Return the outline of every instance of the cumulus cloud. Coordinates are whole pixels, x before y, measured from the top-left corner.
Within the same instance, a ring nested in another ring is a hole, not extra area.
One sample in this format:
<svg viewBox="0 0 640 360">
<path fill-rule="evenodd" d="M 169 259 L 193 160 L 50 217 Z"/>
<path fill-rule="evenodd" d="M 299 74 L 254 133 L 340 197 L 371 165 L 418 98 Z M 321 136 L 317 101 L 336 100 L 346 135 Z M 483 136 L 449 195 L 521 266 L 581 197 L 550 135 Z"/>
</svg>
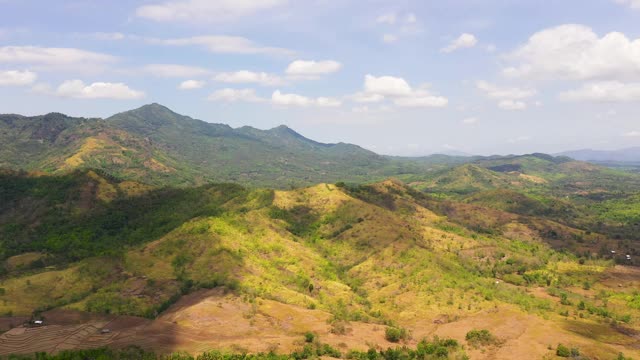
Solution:
<svg viewBox="0 0 640 360">
<path fill-rule="evenodd" d="M 160 77 L 180 77 L 185 78 L 201 76 L 209 74 L 209 70 L 200 67 L 180 65 L 176 64 L 150 64 L 143 67 L 144 71 L 152 75 Z"/>
<path fill-rule="evenodd" d="M 498 103 L 498 107 L 505 110 L 523 110 L 527 108 L 527 104 L 526 103 L 522 101 L 512 100 L 503 100 Z"/>
<path fill-rule="evenodd" d="M 338 99 L 325 97 L 312 98 L 296 94 L 289 94 L 281 93 L 278 89 L 272 93 L 271 101 L 274 105 L 285 106 L 292 106 L 307 107 L 311 106 L 326 107 L 336 107 L 341 105 L 341 103 Z"/>
<path fill-rule="evenodd" d="M 600 37 L 590 28 L 581 25 L 569 24 L 543 30 L 531 36 L 526 43 L 507 55 L 506 59 L 516 63 L 502 70 L 505 75 L 511 77 L 524 77 L 538 79 L 563 79 L 575 80 L 640 78 L 640 39 L 631 40 L 621 33 L 617 32 L 612 32 Z"/>
<path fill-rule="evenodd" d="M 116 62 L 117 58 L 110 55 L 73 48 L 53 48 L 33 46 L 5 46 L 0 48 L 0 63 L 17 64 L 28 64 L 38 69 L 51 69 L 81 71 L 97 71 L 102 69 L 108 64 Z"/>
<path fill-rule="evenodd" d="M 564 92 L 559 95 L 559 98 L 564 101 L 570 101 L 617 102 L 633 102 L 640 101 L 640 83 L 624 83 L 616 81 L 605 81 L 601 82 L 590 82 L 577 89 Z"/>
<path fill-rule="evenodd" d="M 336 61 L 332 60 L 316 61 L 312 60 L 308 61 L 304 60 L 296 60 L 290 63 L 285 71 L 286 74 L 293 77 L 313 78 L 337 72 L 342 68 L 342 64 Z"/>
<path fill-rule="evenodd" d="M 450 53 L 457 50 L 467 48 L 471 48 L 475 46 L 478 42 L 478 41 L 475 35 L 468 33 L 464 33 L 454 40 L 447 46 L 441 49 L 441 52 L 446 53 Z"/>
<path fill-rule="evenodd" d="M 209 101 L 232 102 L 262 102 L 266 100 L 257 95 L 254 89 L 239 89 L 225 88 L 216 91 L 209 95 L 208 99 Z"/>
<path fill-rule="evenodd" d="M 365 77 L 364 89 L 366 93 L 393 96 L 406 96 L 410 95 L 412 91 L 411 87 L 405 79 L 391 76 L 382 76 L 378 77 L 368 74 Z"/>
<path fill-rule="evenodd" d="M 466 125 L 470 125 L 477 124 L 479 122 L 478 118 L 474 117 L 469 117 L 462 120 L 462 123 Z"/>
<path fill-rule="evenodd" d="M 177 0 L 141 6 L 136 9 L 136 16 L 155 21 L 164 22 L 184 22 L 188 23 L 197 22 L 215 22 L 232 20 L 244 16 L 251 15 L 257 12 L 278 7 L 287 3 L 287 0 L 185 0 L 181 1 Z"/>
<path fill-rule="evenodd" d="M 204 36 L 197 36 L 184 38 L 164 39 L 146 38 L 145 40 L 150 43 L 171 46 L 199 46 L 213 53 L 238 54 L 261 54 L 279 56 L 292 56 L 294 52 L 287 49 L 260 45 L 246 38 L 238 36 L 214 35 L 208 35 Z"/>
<path fill-rule="evenodd" d="M 275 86 L 280 85 L 284 83 L 283 79 L 276 75 L 270 74 L 263 72 L 255 72 L 244 70 L 233 72 L 225 72 L 216 74 L 213 78 L 214 81 L 222 82 L 227 83 L 256 83 L 265 86 Z"/>
<path fill-rule="evenodd" d="M 631 131 L 624 134 L 623 135 L 623 136 L 628 137 L 640 137 L 640 131 Z"/>
<path fill-rule="evenodd" d="M 179 90 L 191 90 L 198 89 L 204 87 L 205 83 L 204 81 L 196 80 L 188 80 L 181 82 L 178 87 Z"/>
<path fill-rule="evenodd" d="M 377 77 L 370 74 L 366 74 L 364 84 L 364 93 L 357 93 L 351 97 L 354 101 L 361 102 L 376 102 L 381 101 L 386 97 L 390 97 L 395 105 L 401 107 L 445 107 L 448 103 L 448 99 L 440 96 L 434 95 L 425 89 L 413 89 L 405 79 L 399 77 L 387 76 L 381 76 Z"/>
<path fill-rule="evenodd" d="M 482 91 L 489 97 L 495 99 L 512 99 L 512 100 L 529 98 L 536 95 L 537 91 L 534 89 L 524 89 L 513 87 L 500 87 L 494 84 L 489 83 L 485 81 L 479 81 L 475 84 L 477 88 Z"/>
<path fill-rule="evenodd" d="M 37 73 L 26 70 L 24 71 L 10 70 L 8 71 L 0 71 L 0 86 L 24 86 L 33 84 L 37 78 Z"/>
<path fill-rule="evenodd" d="M 143 92 L 131 89 L 125 83 L 115 83 L 97 82 L 87 85 L 82 80 L 69 80 L 64 82 L 56 89 L 54 94 L 59 96 L 83 99 L 137 99 L 142 98 L 146 95 Z"/>
</svg>

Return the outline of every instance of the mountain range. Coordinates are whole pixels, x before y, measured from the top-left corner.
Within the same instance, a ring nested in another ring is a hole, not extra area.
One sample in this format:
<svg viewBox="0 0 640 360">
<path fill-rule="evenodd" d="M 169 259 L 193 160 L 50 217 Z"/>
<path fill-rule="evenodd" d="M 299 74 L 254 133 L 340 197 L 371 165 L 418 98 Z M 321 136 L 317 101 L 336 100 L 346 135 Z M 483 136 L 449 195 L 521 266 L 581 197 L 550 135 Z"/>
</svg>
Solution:
<svg viewBox="0 0 640 360">
<path fill-rule="evenodd" d="M 182 116 L 156 103 L 102 119 L 74 118 L 55 113 L 40 116 L 0 115 L 0 332 L 0 356 L 108 346 L 145 359 L 140 351 L 204 353 L 213 349 L 235 354 L 258 352 L 287 354 L 298 360 L 323 356 L 376 360 L 419 359 L 462 359 L 553 358 L 557 353 L 594 358 L 639 357 L 640 311 L 640 262 L 640 175 L 568 158 L 540 153 L 490 157 L 435 155 L 418 158 L 381 156 L 354 145 L 317 143 L 284 126 L 268 130 L 213 124 Z M 214 354 L 203 359 L 245 359 L 245 355 Z M 81 353 L 61 354 L 61 358 L 100 358 Z M 45 326 L 22 325 L 34 320 L 43 321 Z"/>
<path fill-rule="evenodd" d="M 350 174 L 349 178 L 355 180 L 381 174 L 382 168 L 391 162 L 387 159 L 354 145 L 346 144 L 322 144 L 306 138 L 284 125 L 264 131 L 249 127 L 234 129 L 226 125 L 209 123 L 177 114 L 159 104 L 150 104 L 137 109 L 117 114 L 105 119 L 72 118 L 62 114 L 53 113 L 42 116 L 28 117 L 16 115 L 0 115 L 0 166 L 57 173 L 79 168 L 99 168 L 121 178 L 133 179 L 152 184 L 190 185 L 226 181 L 259 185 L 285 186 L 337 180 L 336 174 Z"/>
<path fill-rule="evenodd" d="M 598 150 L 586 149 L 564 152 L 557 155 L 567 156 L 577 160 L 593 162 L 610 163 L 620 162 L 621 163 L 629 163 L 640 164 L 640 146 L 616 150 Z"/>
</svg>

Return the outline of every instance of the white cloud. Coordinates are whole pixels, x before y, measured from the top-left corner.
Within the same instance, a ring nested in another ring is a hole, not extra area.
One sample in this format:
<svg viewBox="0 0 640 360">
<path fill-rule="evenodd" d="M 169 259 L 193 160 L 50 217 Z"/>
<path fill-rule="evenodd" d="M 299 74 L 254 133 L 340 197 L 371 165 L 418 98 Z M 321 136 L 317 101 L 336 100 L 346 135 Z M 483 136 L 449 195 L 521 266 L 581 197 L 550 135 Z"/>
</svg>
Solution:
<svg viewBox="0 0 640 360">
<path fill-rule="evenodd" d="M 616 3 L 629 6 L 631 9 L 640 10 L 640 0 L 614 0 Z"/>
<path fill-rule="evenodd" d="M 526 103 L 522 101 L 510 100 L 503 100 L 498 103 L 498 107 L 505 110 L 523 110 L 527 108 L 527 104 Z"/>
<path fill-rule="evenodd" d="M 244 70 L 240 70 L 242 71 L 220 73 L 216 74 L 213 78 L 214 81 L 229 83 L 255 83 L 266 86 L 276 86 L 281 85 L 285 82 L 279 76 L 262 72 L 255 72 Z"/>
<path fill-rule="evenodd" d="M 337 99 L 333 98 L 324 97 L 320 97 L 315 99 L 315 104 L 316 102 L 317 106 L 324 107 L 337 107 L 341 105 L 341 101 Z"/>
<path fill-rule="evenodd" d="M 623 136 L 628 137 L 640 137 L 640 131 L 631 131 L 624 134 L 623 135 Z"/>
<path fill-rule="evenodd" d="M 341 103 L 338 99 L 323 97 L 315 98 L 311 98 L 304 96 L 296 94 L 286 94 L 282 93 L 278 90 L 273 92 L 271 100 L 273 104 L 281 106 L 295 106 L 306 107 L 310 106 L 329 107 L 336 107 L 341 105 Z"/>
<path fill-rule="evenodd" d="M 382 41 L 387 44 L 396 42 L 398 38 L 397 37 L 396 35 L 390 34 L 384 34 L 382 37 Z"/>
<path fill-rule="evenodd" d="M 396 23 L 397 19 L 397 15 L 394 13 L 389 13 L 378 16 L 376 19 L 376 22 L 379 23 L 383 24 L 392 25 Z"/>
<path fill-rule="evenodd" d="M 199 22 L 207 23 L 232 20 L 244 16 L 251 15 L 259 11 L 270 9 L 286 4 L 288 0 L 185 0 L 181 1 L 177 0 L 137 7 L 136 16 L 160 22 L 184 22 L 188 23 Z"/>
<path fill-rule="evenodd" d="M 288 75 L 293 77 L 310 78 L 315 78 L 319 76 L 334 73 L 338 71 L 342 68 L 342 64 L 334 60 L 314 61 L 296 60 L 289 64 L 285 72 Z"/>
<path fill-rule="evenodd" d="M 62 83 L 55 91 L 55 95 L 81 99 L 137 99 L 142 98 L 145 96 L 143 92 L 131 89 L 125 83 L 115 83 L 95 82 L 87 86 L 82 80 L 69 80 Z"/>
<path fill-rule="evenodd" d="M 602 82 L 594 82 L 588 83 L 577 89 L 564 92 L 559 95 L 559 98 L 564 101 L 581 101 L 604 102 L 633 102 L 640 101 L 640 83 L 624 83 L 616 81 L 604 81 Z"/>
<path fill-rule="evenodd" d="M 116 62 L 117 58 L 110 55 L 73 48 L 52 48 L 33 46 L 6 46 L 0 48 L 0 63 L 19 64 L 29 64 L 38 69 L 52 69 L 82 71 L 99 71 L 106 65 Z"/>
<path fill-rule="evenodd" d="M 208 35 L 206 36 L 197 36 L 185 38 L 165 39 L 146 38 L 145 40 L 150 43 L 172 46 L 200 46 L 213 53 L 240 54 L 260 54 L 280 56 L 292 56 L 294 52 L 287 49 L 275 47 L 262 46 L 246 38 L 237 36 L 215 35 Z"/>
<path fill-rule="evenodd" d="M 489 97 L 495 99 L 512 99 L 512 100 L 529 98 L 536 95 L 537 91 L 534 89 L 528 89 L 500 87 L 494 84 L 489 83 L 485 81 L 479 81 L 476 83 L 476 87 L 484 92 Z"/>
<path fill-rule="evenodd" d="M 189 90 L 198 89 L 204 87 L 205 83 L 204 81 L 196 80 L 188 80 L 181 82 L 178 87 L 179 90 Z"/>
<path fill-rule="evenodd" d="M 459 49 L 468 48 L 474 47 L 478 42 L 478 41 L 474 34 L 464 33 L 454 40 L 446 47 L 441 49 L 441 52 L 450 53 Z"/>
<path fill-rule="evenodd" d="M 393 96 L 407 96 L 411 94 L 412 90 L 409 84 L 402 78 L 390 76 L 382 76 L 378 77 L 368 74 L 365 77 L 364 89 L 366 93 Z"/>
<path fill-rule="evenodd" d="M 384 100 L 385 98 L 383 95 L 374 93 L 369 93 L 359 92 L 351 96 L 351 99 L 356 102 L 361 103 L 374 103 L 379 102 Z"/>
<path fill-rule="evenodd" d="M 201 76 L 209 74 L 209 70 L 200 67 L 180 65 L 176 64 L 152 64 L 144 66 L 144 71 L 152 75 L 160 77 L 180 77 L 185 78 Z"/>
<path fill-rule="evenodd" d="M 393 98 L 393 102 L 396 106 L 403 107 L 442 107 L 447 106 L 448 102 L 447 98 L 431 94 L 427 89 L 413 89 L 405 79 L 391 76 L 383 76 L 377 77 L 370 74 L 366 74 L 364 84 L 364 93 L 358 93 L 352 96 L 355 101 L 370 100 L 370 102 L 383 100 L 385 96 Z"/>
<path fill-rule="evenodd" d="M 448 105 L 448 99 L 444 97 L 432 95 L 427 92 L 423 91 L 418 91 L 407 97 L 401 97 L 394 100 L 394 105 L 402 107 L 444 107 Z"/>
<path fill-rule="evenodd" d="M 524 77 L 538 79 L 568 79 L 572 80 L 640 78 L 640 39 L 632 41 L 623 34 L 618 32 L 612 32 L 600 37 L 590 28 L 582 25 L 569 24 L 543 30 L 531 36 L 526 43 L 507 55 L 506 59 L 517 63 L 503 70 L 504 74 L 511 77 Z"/>
<path fill-rule="evenodd" d="M 408 13 L 405 18 L 405 22 L 409 24 L 412 24 L 417 22 L 417 18 L 415 14 L 413 13 Z"/>
<path fill-rule="evenodd" d="M 10 70 L 8 71 L 0 71 L 0 86 L 24 86 L 33 84 L 37 78 L 37 74 L 33 72 L 27 70 L 23 71 Z"/>
<path fill-rule="evenodd" d="M 462 120 L 462 123 L 466 125 L 470 125 L 477 124 L 479 122 L 478 118 L 474 117 L 469 117 Z"/>
<path fill-rule="evenodd" d="M 208 100 L 212 101 L 233 102 L 243 101 L 244 102 L 262 102 L 266 100 L 256 95 L 255 89 L 240 89 L 224 88 L 216 91 L 209 95 Z"/>
</svg>

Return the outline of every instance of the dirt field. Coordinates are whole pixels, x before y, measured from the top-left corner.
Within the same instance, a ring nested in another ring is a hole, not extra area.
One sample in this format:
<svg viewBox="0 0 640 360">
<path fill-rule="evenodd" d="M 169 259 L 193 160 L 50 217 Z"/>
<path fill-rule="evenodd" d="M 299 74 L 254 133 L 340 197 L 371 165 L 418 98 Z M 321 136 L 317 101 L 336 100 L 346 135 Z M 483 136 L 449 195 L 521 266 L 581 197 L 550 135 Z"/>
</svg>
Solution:
<svg viewBox="0 0 640 360">
<path fill-rule="evenodd" d="M 313 331 L 324 341 L 343 351 L 350 349 L 366 349 L 370 346 L 385 348 L 396 345 L 384 340 L 384 326 L 352 322 L 348 327 L 347 335 L 332 334 L 327 320 L 331 317 L 329 313 L 284 304 L 270 300 L 258 299 L 251 303 L 218 289 L 198 292 L 183 298 L 156 320 L 122 316 L 103 316 L 68 310 L 55 310 L 44 313 L 45 326 L 29 328 L 20 326 L 0 335 L 0 356 L 13 353 L 54 352 L 67 349 L 108 346 L 119 347 L 134 344 L 159 352 L 186 351 L 194 354 L 213 349 L 254 352 L 275 350 L 281 352 L 290 352 L 301 347 L 304 332 Z M 472 329 L 488 329 L 499 339 L 500 345 L 476 349 L 468 347 L 467 351 L 472 359 L 539 359 L 554 353 L 555 346 L 559 343 L 578 347 L 593 358 L 607 359 L 621 351 L 635 358 L 640 358 L 640 337 L 635 333 L 623 334 L 594 323 L 592 330 L 564 321 L 548 320 L 524 313 L 510 305 L 480 312 L 454 322 L 439 324 L 432 319 L 420 319 L 412 329 L 413 339 L 408 344 L 413 345 L 424 336 L 452 337 L 465 344 L 465 334 Z M 596 344 L 590 332 L 603 334 Z"/>
</svg>

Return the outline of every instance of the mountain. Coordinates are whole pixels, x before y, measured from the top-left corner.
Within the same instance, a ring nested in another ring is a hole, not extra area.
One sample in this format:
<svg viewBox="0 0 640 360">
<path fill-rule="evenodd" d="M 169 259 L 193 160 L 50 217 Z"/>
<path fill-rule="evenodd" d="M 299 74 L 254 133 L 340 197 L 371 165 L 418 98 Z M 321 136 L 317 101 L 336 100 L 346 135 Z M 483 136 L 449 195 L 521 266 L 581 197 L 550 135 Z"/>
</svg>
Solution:
<svg viewBox="0 0 640 360">
<path fill-rule="evenodd" d="M 640 326 L 639 286 L 640 176 L 561 156 L 537 153 L 515 156 L 466 157 L 441 155 L 413 158 L 381 156 L 351 144 L 324 144 L 308 139 L 284 125 L 268 130 L 209 123 L 180 115 L 156 103 L 104 119 L 73 118 L 58 113 L 32 117 L 0 115 L 0 332 L 0 356 L 108 346 L 130 354 L 120 358 L 143 358 L 141 351 L 200 353 L 214 349 L 236 354 L 256 352 L 278 353 L 298 359 L 328 356 L 378 360 L 447 358 L 460 359 L 541 358 L 555 356 L 560 344 L 591 358 L 609 358 L 620 353 L 637 357 Z M 94 353 L 61 353 L 60 358 L 101 358 Z M 243 359 L 244 355 L 205 354 L 202 359 Z M 31 319 L 44 319 L 45 327 L 20 325 Z"/>
<path fill-rule="evenodd" d="M 604 163 L 619 162 L 640 163 L 640 147 L 632 147 L 630 148 L 615 150 L 598 150 L 586 149 L 564 152 L 557 155 L 560 155 L 570 157 L 577 160 L 593 162 L 602 162 Z"/>
<path fill-rule="evenodd" d="M 72 118 L 61 114 L 27 117 L 16 115 L 0 115 L 0 140 L 3 144 L 0 154 L 0 167 L 61 173 L 76 169 L 100 169 L 120 178 L 140 181 L 150 184 L 190 185 L 226 181 L 255 185 L 281 187 L 337 180 L 360 181 L 375 176 L 381 177 L 381 170 L 390 160 L 354 145 L 346 144 L 322 144 L 306 138 L 285 126 L 264 131 L 248 127 L 234 129 L 226 125 L 210 123 L 180 115 L 159 104 L 150 104 L 137 109 L 117 114 L 105 119 Z"/>
<path fill-rule="evenodd" d="M 0 185 L 0 239 L 3 270 L 0 280 L 0 322 L 6 332 L 0 335 L 0 356 L 108 346 L 127 351 L 129 358 L 143 358 L 133 345 L 164 354 L 177 351 L 195 354 L 215 349 L 236 354 L 261 352 L 296 353 L 290 358 L 303 359 L 321 356 L 384 360 L 407 358 L 409 349 L 417 348 L 423 359 L 492 359 L 553 357 L 560 343 L 587 358 L 610 358 L 620 353 L 637 358 L 640 314 L 637 291 L 640 281 L 638 268 L 615 265 L 609 250 L 634 251 L 633 243 L 612 241 L 605 234 L 572 227 L 542 216 L 550 205 L 543 199 L 502 190 L 480 190 L 460 201 L 456 197 L 422 193 L 395 179 L 365 185 L 323 184 L 291 190 L 254 189 L 231 184 L 210 184 L 197 187 L 157 188 L 90 170 L 56 176 L 3 170 Z M 490 180 L 503 174 L 481 166 L 496 166 L 495 160 L 451 170 L 453 175 Z M 522 169 L 547 167 L 538 156 L 511 159 L 522 163 Z M 28 319 L 44 319 L 43 327 L 15 326 Z M 565 250 L 573 243 L 581 249 L 576 255 Z M 61 358 L 84 358 L 88 356 L 62 353 Z M 216 354 L 201 359 L 224 359 Z"/>
</svg>

